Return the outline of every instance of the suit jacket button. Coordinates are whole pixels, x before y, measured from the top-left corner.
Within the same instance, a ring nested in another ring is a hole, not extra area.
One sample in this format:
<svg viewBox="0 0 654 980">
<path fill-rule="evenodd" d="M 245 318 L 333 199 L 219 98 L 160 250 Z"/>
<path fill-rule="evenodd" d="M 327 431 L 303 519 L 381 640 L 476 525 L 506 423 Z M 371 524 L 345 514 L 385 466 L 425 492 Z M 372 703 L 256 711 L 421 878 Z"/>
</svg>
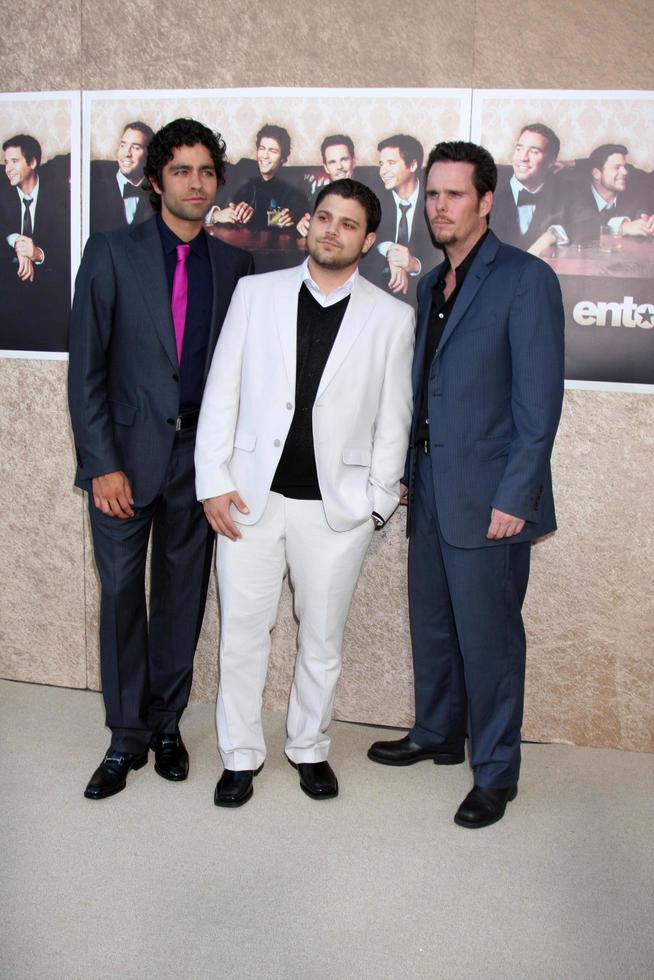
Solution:
<svg viewBox="0 0 654 980">
<path fill-rule="evenodd" d="M 171 425 L 175 425 L 176 420 L 172 418 L 167 418 L 167 424 Z"/>
<path fill-rule="evenodd" d="M 177 373 L 173 373 L 172 378 L 173 381 L 178 382 L 179 380 L 179 376 Z"/>
<path fill-rule="evenodd" d="M 279 439 L 275 439 L 274 441 L 274 445 L 275 447 L 279 447 L 281 445 L 281 441 Z"/>
</svg>

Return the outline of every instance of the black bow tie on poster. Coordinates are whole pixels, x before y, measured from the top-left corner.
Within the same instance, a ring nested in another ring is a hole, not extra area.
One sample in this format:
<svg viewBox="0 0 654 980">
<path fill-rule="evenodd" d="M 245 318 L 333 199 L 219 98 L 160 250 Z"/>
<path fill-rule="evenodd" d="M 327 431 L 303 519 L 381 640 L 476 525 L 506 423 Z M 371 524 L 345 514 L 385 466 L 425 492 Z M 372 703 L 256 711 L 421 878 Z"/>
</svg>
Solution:
<svg viewBox="0 0 654 980">
<path fill-rule="evenodd" d="M 142 189 L 128 182 L 124 184 L 123 193 L 123 200 L 134 197 L 138 197 L 142 194 Z"/>
<path fill-rule="evenodd" d="M 520 189 L 518 196 L 517 205 L 519 207 L 526 205 L 535 206 L 537 203 L 537 193 L 532 193 L 524 189 Z"/>
</svg>

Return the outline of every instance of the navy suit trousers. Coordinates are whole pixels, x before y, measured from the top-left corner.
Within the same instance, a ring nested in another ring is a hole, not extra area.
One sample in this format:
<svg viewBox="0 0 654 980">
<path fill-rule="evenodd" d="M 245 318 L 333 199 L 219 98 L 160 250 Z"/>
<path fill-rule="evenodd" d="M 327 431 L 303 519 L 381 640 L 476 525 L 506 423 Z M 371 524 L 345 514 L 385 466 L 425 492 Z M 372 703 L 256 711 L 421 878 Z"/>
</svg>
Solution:
<svg viewBox="0 0 654 980">
<path fill-rule="evenodd" d="M 413 497 L 409 551 L 409 600 L 415 688 L 416 722 L 409 736 L 426 749 L 440 745 L 461 747 L 468 732 L 475 785 L 490 788 L 507 788 L 518 781 L 520 763 L 520 733 L 523 710 L 526 643 L 521 611 L 529 577 L 530 543 L 499 544 L 473 549 L 454 547 L 444 540 L 440 529 L 433 488 L 431 457 L 418 449 Z"/>
<path fill-rule="evenodd" d="M 161 493 L 147 506 L 135 509 L 134 517 L 123 520 L 101 514 L 89 494 L 89 507 L 95 558 L 101 582 L 101 674 L 107 725 L 112 731 L 112 747 L 120 751 L 141 752 L 149 745 L 153 733 L 175 733 L 190 693 L 194 654 L 202 623 L 213 551 L 213 533 L 195 496 L 194 446 L 195 429 L 177 433 Z M 145 580 L 147 551 L 152 531 L 149 618 L 146 609 Z"/>
</svg>

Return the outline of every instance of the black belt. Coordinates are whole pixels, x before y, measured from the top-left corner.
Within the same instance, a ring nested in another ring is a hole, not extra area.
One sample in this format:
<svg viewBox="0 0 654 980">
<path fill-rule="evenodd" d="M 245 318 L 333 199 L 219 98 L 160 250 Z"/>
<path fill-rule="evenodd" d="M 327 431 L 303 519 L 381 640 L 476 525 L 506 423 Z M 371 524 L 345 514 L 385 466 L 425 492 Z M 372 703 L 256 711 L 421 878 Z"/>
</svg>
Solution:
<svg viewBox="0 0 654 980">
<path fill-rule="evenodd" d="M 199 409 L 185 413 L 177 417 L 175 424 L 175 431 L 178 432 L 187 429 L 196 428 L 199 417 Z"/>
</svg>

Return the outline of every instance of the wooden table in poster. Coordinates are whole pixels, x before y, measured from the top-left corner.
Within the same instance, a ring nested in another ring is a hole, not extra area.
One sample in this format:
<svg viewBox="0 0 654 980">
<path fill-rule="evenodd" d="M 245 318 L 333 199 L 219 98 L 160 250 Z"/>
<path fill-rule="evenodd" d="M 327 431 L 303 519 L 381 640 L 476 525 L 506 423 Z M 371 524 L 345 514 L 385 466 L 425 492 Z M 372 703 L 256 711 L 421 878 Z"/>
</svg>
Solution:
<svg viewBox="0 0 654 980">
<path fill-rule="evenodd" d="M 569 245 L 556 247 L 549 254 L 543 253 L 540 257 L 548 263 L 559 276 L 594 276 L 606 278 L 654 279 L 654 239 L 631 238 L 626 237 L 618 240 L 620 249 L 610 252 L 601 250 L 598 243 L 588 246 Z"/>
<path fill-rule="evenodd" d="M 306 239 L 299 236 L 294 227 L 287 230 L 272 228 L 261 230 L 250 229 L 246 226 L 216 225 L 205 226 L 208 233 L 231 245 L 236 246 L 250 252 L 255 256 L 255 272 L 264 272 L 299 265 L 305 257 Z"/>
</svg>

